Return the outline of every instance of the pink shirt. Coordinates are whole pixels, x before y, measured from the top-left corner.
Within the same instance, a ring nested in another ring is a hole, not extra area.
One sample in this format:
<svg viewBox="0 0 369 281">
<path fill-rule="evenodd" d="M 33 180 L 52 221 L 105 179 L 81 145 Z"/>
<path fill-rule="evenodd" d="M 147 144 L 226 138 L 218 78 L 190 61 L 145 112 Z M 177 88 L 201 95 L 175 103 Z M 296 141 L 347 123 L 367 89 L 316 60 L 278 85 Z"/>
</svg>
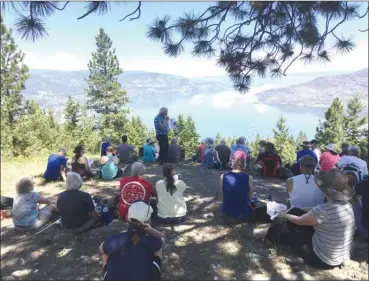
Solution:
<svg viewBox="0 0 369 281">
<path fill-rule="evenodd" d="M 334 155 L 329 152 L 324 152 L 320 157 L 320 171 L 323 172 L 327 171 L 335 167 L 336 163 L 340 160 L 340 156 L 337 154 L 338 155 Z"/>
</svg>

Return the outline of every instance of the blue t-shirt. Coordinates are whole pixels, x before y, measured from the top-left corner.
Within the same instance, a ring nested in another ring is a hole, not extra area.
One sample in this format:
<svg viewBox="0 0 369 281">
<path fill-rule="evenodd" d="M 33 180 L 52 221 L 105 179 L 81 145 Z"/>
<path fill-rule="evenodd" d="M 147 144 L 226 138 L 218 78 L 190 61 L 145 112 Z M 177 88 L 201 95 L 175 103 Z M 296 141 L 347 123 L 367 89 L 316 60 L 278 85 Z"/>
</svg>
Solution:
<svg viewBox="0 0 369 281">
<path fill-rule="evenodd" d="M 48 161 L 47 168 L 44 174 L 44 178 L 48 181 L 55 181 L 59 179 L 60 177 L 60 168 L 62 164 L 65 168 L 67 163 L 67 157 L 55 154 L 49 156 Z"/>
<path fill-rule="evenodd" d="M 144 153 L 143 160 L 149 162 L 155 162 L 156 158 L 155 152 L 156 154 L 156 149 L 153 145 L 145 144 L 144 147 Z"/>
<path fill-rule="evenodd" d="M 239 173 L 229 172 L 224 174 L 223 179 L 223 185 L 222 189 L 223 193 L 223 198 L 222 211 L 225 215 L 230 216 L 237 219 L 243 219 L 249 217 L 252 213 L 252 209 L 250 205 L 249 194 L 249 175 L 245 173 Z"/>
<path fill-rule="evenodd" d="M 318 160 L 316 155 L 312 150 L 308 149 L 303 149 L 297 152 L 297 159 L 295 160 L 299 161 L 301 158 L 302 157 L 308 155 L 312 156 L 315 160 L 316 164 L 318 164 Z"/>
<path fill-rule="evenodd" d="M 162 246 L 162 240 L 157 237 L 141 234 L 138 244 L 134 245 L 132 241 L 132 230 L 128 230 L 128 231 L 110 236 L 103 244 L 103 251 L 109 255 L 107 266 L 106 280 L 151 280 L 151 271 L 154 253 L 160 250 Z"/>
</svg>

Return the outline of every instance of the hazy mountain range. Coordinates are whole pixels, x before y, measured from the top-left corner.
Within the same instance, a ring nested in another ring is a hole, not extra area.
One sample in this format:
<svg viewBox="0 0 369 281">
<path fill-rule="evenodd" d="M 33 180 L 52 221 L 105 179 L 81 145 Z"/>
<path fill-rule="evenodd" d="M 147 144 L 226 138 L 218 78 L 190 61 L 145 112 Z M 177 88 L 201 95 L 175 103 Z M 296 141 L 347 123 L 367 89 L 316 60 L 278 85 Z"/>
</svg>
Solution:
<svg viewBox="0 0 369 281">
<path fill-rule="evenodd" d="M 349 97 L 355 93 L 359 93 L 366 102 L 368 98 L 368 68 L 360 71 L 348 74 L 334 75 L 330 72 L 330 76 L 315 78 L 319 74 L 301 74 L 289 75 L 281 80 L 280 85 L 289 85 L 287 87 L 264 91 L 256 94 L 258 101 L 270 105 L 296 105 L 308 107 L 326 107 L 331 103 L 335 96 L 339 96 L 346 104 Z M 165 104 L 169 104 L 179 98 L 189 98 L 198 94 L 210 95 L 226 91 L 233 91 L 232 83 L 225 77 L 212 77 L 191 79 L 167 74 L 137 71 L 126 71 L 119 77 L 119 81 L 128 94 L 131 100 L 131 107 L 135 108 L 150 107 L 159 107 Z M 42 107 L 53 109 L 59 118 L 61 115 L 68 95 L 84 104 L 86 100 L 85 90 L 87 86 L 85 79 L 88 75 L 88 71 L 31 70 L 31 77 L 27 80 L 24 95 L 25 99 L 35 99 Z M 269 79 L 263 80 L 258 79 L 252 86 L 260 86 L 264 83 L 278 85 L 278 83 Z"/>
</svg>

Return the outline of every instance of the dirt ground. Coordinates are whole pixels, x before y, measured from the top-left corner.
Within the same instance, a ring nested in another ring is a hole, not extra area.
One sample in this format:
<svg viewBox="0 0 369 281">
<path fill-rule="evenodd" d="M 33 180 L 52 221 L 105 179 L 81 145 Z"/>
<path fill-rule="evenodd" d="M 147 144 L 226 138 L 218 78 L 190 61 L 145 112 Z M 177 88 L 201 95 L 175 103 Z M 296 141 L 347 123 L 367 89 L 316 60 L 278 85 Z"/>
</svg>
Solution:
<svg viewBox="0 0 369 281">
<path fill-rule="evenodd" d="M 219 190 L 220 171 L 201 171 L 196 165 L 176 165 L 176 170 L 180 177 L 188 186 L 186 197 L 188 209 L 188 220 L 180 226 L 169 227 L 152 225 L 166 234 L 166 243 L 163 255 L 163 280 L 218 280 L 233 279 L 264 280 L 368 280 L 367 250 L 364 254 L 357 251 L 353 260 L 346 263 L 343 268 L 326 271 L 320 271 L 304 265 L 290 266 L 285 264 L 284 258 L 291 255 L 287 249 L 277 249 L 272 245 L 266 245 L 252 237 L 252 229 L 259 226 L 251 223 L 234 226 L 225 224 L 219 212 L 221 201 Z M 102 265 L 98 250 L 99 244 L 110 235 L 127 229 L 125 224 L 117 220 L 108 226 L 96 228 L 81 235 L 68 234 L 53 226 L 39 235 L 18 233 L 14 230 L 10 219 L 1 220 L 1 272 L 2 280 L 102 280 Z M 2 163 L 2 195 L 14 196 L 14 184 L 22 176 L 34 176 L 37 191 L 44 195 L 56 199 L 58 194 L 64 187 L 63 183 L 44 184 L 42 177 L 44 164 L 24 163 L 20 165 Z M 276 179 L 264 179 L 254 176 L 255 188 L 262 202 L 269 194 L 277 201 L 286 202 L 286 195 L 284 181 Z M 107 182 L 92 180 L 84 183 L 83 190 L 103 198 L 113 198 L 119 192 L 119 181 Z M 161 178 L 161 166 L 154 165 L 148 168 L 146 177 L 154 183 Z"/>
</svg>

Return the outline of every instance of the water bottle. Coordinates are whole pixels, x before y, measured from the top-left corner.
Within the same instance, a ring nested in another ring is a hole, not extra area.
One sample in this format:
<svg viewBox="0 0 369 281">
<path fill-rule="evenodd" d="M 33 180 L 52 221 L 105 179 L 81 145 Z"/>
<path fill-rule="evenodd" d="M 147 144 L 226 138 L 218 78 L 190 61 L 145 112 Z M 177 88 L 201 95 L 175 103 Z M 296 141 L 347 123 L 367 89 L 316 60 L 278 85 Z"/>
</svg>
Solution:
<svg viewBox="0 0 369 281">
<path fill-rule="evenodd" d="M 221 161 L 219 164 L 219 169 L 222 170 L 223 170 L 222 163 Z"/>
<path fill-rule="evenodd" d="M 251 203 L 252 207 L 255 208 L 258 201 L 257 193 L 255 192 L 253 192 Z"/>
</svg>

